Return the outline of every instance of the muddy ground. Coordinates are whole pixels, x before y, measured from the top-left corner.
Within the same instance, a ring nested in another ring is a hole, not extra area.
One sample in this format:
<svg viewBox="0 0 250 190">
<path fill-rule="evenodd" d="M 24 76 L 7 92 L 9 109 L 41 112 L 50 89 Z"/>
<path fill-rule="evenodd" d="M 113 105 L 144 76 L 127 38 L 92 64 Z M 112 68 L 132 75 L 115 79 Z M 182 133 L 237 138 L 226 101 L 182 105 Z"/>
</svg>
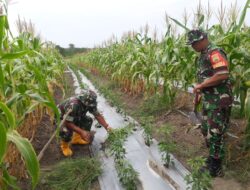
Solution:
<svg viewBox="0 0 250 190">
<path fill-rule="evenodd" d="M 159 141 L 161 141 L 161 135 L 157 133 L 157 129 L 167 124 L 173 127 L 172 140 L 177 144 L 177 148 L 174 154 L 183 165 L 190 169 L 187 164 L 187 160 L 197 156 L 207 156 L 208 152 L 203 139 L 199 130 L 191 130 L 190 120 L 178 111 L 179 110 L 184 113 L 192 112 L 192 102 L 193 98 L 190 94 L 182 93 L 178 98 L 178 102 L 174 107 L 179 109 L 170 112 L 166 109 L 152 114 L 156 125 L 152 135 Z M 227 151 L 225 175 L 223 178 L 215 178 L 213 181 L 213 190 L 250 190 L 250 183 L 248 178 L 241 180 L 240 177 L 244 175 L 244 171 L 249 177 L 248 173 L 250 169 L 249 164 L 249 152 L 241 152 L 240 150 L 242 146 L 242 139 L 238 139 L 227 135 L 225 141 L 227 145 Z M 115 84 L 109 78 L 96 73 L 92 73 L 89 71 L 84 71 L 85 73 L 99 89 L 104 89 L 104 91 L 110 91 L 115 100 L 109 100 L 115 102 L 119 101 L 119 106 L 127 113 L 139 121 L 141 119 L 138 113 L 143 106 L 142 106 L 145 101 L 142 94 L 131 96 L 130 94 L 123 92 L 119 86 Z M 241 138 L 244 132 L 246 124 L 243 119 L 231 119 L 230 129 L 227 131 Z"/>
<path fill-rule="evenodd" d="M 66 158 L 62 154 L 60 148 L 60 140 L 55 138 L 51 143 L 45 152 L 45 153 L 40 162 L 41 172 L 41 180 L 35 190 L 52 190 L 45 186 L 46 182 L 47 181 L 43 181 L 43 176 L 47 173 L 45 172 L 51 171 L 53 166 Z M 42 120 L 38 127 L 35 135 L 33 139 L 32 144 L 37 154 L 39 154 L 42 149 L 47 142 L 55 131 L 55 127 L 52 123 L 49 115 L 44 115 Z M 70 73 L 66 72 L 64 75 L 65 82 L 64 86 L 65 90 L 65 97 L 63 97 L 63 91 L 58 87 L 54 85 L 54 96 L 56 104 L 60 103 L 62 100 L 74 95 L 74 91 L 75 89 L 73 85 L 73 79 Z M 75 158 L 90 157 L 90 153 L 89 150 L 88 145 L 74 145 L 71 147 L 74 155 L 70 158 Z M 20 179 L 20 187 L 24 190 L 31 190 L 30 183 L 30 179 Z M 92 185 L 91 189 L 95 190 L 99 190 L 100 188 L 97 180 Z"/>
</svg>

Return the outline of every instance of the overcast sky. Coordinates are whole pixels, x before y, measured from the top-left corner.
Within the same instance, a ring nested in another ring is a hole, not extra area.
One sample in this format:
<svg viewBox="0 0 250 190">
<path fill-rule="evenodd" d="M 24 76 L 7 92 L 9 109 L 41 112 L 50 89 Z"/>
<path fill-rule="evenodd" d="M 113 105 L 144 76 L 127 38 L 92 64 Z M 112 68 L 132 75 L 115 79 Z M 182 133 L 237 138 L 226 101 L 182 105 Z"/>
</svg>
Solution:
<svg viewBox="0 0 250 190">
<path fill-rule="evenodd" d="M 16 35 L 16 28 L 14 24 L 19 14 L 21 18 L 30 19 L 34 23 L 37 30 L 42 35 L 43 39 L 51 41 L 63 47 L 68 47 L 69 42 L 78 47 L 93 47 L 94 45 L 98 45 L 112 36 L 112 33 L 119 38 L 124 32 L 131 30 L 138 30 L 147 23 L 149 24 L 151 32 L 156 28 L 159 34 L 166 32 L 164 18 L 165 12 L 172 17 L 182 20 L 183 11 L 186 8 L 188 12 L 193 13 L 199 0 L 13 0 L 9 7 L 8 13 L 12 32 Z M 209 0 L 211 6 L 213 10 L 217 10 L 220 5 L 220 0 Z M 238 0 L 238 6 L 242 8 L 247 0 Z M 237 0 L 223 0 L 228 3 L 225 6 L 229 7 L 231 3 Z M 248 26 L 250 22 L 249 12 L 246 19 Z M 208 0 L 200 0 L 205 5 L 207 5 Z M 214 22 L 214 19 L 210 22 Z"/>
</svg>

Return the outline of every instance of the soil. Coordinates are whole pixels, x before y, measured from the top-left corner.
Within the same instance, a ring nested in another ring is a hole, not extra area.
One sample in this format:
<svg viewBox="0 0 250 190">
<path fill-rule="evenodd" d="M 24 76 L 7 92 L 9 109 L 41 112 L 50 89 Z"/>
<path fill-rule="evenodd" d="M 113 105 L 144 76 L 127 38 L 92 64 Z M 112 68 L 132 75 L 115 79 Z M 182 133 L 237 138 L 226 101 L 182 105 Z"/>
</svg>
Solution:
<svg viewBox="0 0 250 190">
<path fill-rule="evenodd" d="M 187 164 L 188 159 L 198 156 L 207 156 L 208 152 L 202 136 L 199 129 L 192 129 L 193 127 L 190 122 L 191 121 L 177 110 L 179 110 L 183 113 L 188 113 L 192 111 L 192 104 L 193 96 L 187 93 L 179 93 L 178 102 L 172 107 L 174 107 L 173 111 L 165 110 L 159 112 L 153 115 L 155 123 L 156 129 L 153 130 L 153 137 L 159 141 L 162 139 L 161 135 L 157 133 L 157 129 L 165 125 L 169 125 L 173 127 L 172 140 L 177 144 L 177 149 L 173 153 L 182 164 L 190 170 L 189 166 Z M 225 138 L 225 143 L 228 144 L 227 149 L 228 153 L 226 159 L 226 166 L 225 177 L 221 178 L 215 178 L 213 181 L 213 189 L 218 190 L 250 190 L 250 183 L 247 179 L 243 184 L 227 173 L 235 173 L 240 175 L 244 169 L 245 161 L 238 158 L 249 156 L 249 152 L 241 154 L 239 150 L 241 146 L 241 140 L 227 135 Z M 86 71 L 92 81 L 99 87 L 111 90 L 114 95 L 119 98 L 121 108 L 128 114 L 135 118 L 136 120 L 140 121 L 140 117 L 137 113 L 144 101 L 143 95 L 140 94 L 132 96 L 128 93 L 124 93 L 117 85 L 112 84 L 113 82 L 107 77 Z M 244 119 L 231 119 L 230 127 L 228 131 L 231 134 L 241 137 L 244 132 L 246 124 Z M 236 171 L 237 165 L 242 168 L 240 171 Z M 247 162 L 249 162 L 249 157 L 246 158 Z M 112 88 L 108 87 L 112 86 Z"/>
<path fill-rule="evenodd" d="M 32 144 L 37 154 L 39 154 L 42 149 L 54 132 L 56 128 L 53 124 L 49 115 L 44 115 L 38 127 L 32 142 Z M 40 161 L 41 174 L 46 173 L 46 171 L 50 171 L 53 166 L 62 160 L 66 159 L 62 154 L 60 148 L 60 140 L 55 137 L 47 149 L 44 155 Z M 53 86 L 54 93 L 54 97 L 56 104 L 69 97 L 74 95 L 74 87 L 72 86 L 73 82 L 73 78 L 69 72 L 65 72 L 64 78 L 66 85 L 65 97 L 63 97 L 63 91 L 57 86 Z M 72 145 L 73 156 L 70 158 L 91 157 L 88 145 Z M 20 179 L 20 186 L 22 190 L 27 190 L 31 189 L 30 184 L 30 179 Z M 91 189 L 96 190 L 101 190 L 98 181 L 96 180 L 92 185 Z M 36 188 L 36 190 L 50 190 L 44 188 L 42 184 L 45 182 L 41 182 Z"/>
</svg>

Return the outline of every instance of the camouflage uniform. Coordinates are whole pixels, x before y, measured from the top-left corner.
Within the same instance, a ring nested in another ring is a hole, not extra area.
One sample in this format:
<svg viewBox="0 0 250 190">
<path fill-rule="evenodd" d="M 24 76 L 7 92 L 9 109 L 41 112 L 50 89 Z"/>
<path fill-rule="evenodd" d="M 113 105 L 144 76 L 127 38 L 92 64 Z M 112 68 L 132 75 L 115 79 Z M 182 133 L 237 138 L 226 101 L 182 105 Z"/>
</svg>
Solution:
<svg viewBox="0 0 250 190">
<path fill-rule="evenodd" d="M 63 115 L 68 112 L 69 109 L 72 109 L 72 112 L 66 117 L 66 121 L 72 122 L 77 126 L 85 130 L 90 131 L 93 120 L 92 118 L 86 115 L 88 111 L 89 112 L 91 113 L 95 116 L 99 114 L 99 113 L 97 109 L 96 95 L 93 93 L 85 92 L 87 93 L 82 93 L 81 95 L 74 97 L 72 97 L 66 100 L 58 106 L 60 112 L 61 118 L 60 117 L 61 121 L 63 119 Z M 65 126 L 63 126 L 60 130 L 59 136 L 61 137 L 63 141 L 68 142 L 70 142 L 72 138 L 73 131 L 69 129 Z"/>
<path fill-rule="evenodd" d="M 216 159 L 223 159 L 225 153 L 223 140 L 223 136 L 229 125 L 229 120 L 231 109 L 233 99 L 232 98 L 231 83 L 229 79 L 223 81 L 218 85 L 209 87 L 202 89 L 202 134 L 206 139 L 207 145 L 210 150 L 209 152 L 210 156 Z M 197 72 L 198 83 L 201 83 L 205 80 L 211 77 L 215 74 L 224 74 L 229 73 L 228 66 L 228 62 L 225 54 L 223 50 L 211 44 L 210 43 L 206 50 L 201 53 L 200 57 L 196 60 Z"/>
<path fill-rule="evenodd" d="M 209 155 L 206 161 L 206 166 L 201 168 L 201 171 L 208 168 L 210 175 L 214 177 L 223 175 L 222 168 L 222 161 L 224 157 L 225 153 L 223 138 L 224 135 L 229 126 L 229 120 L 233 99 L 230 80 L 227 79 L 222 81 L 217 85 L 212 86 L 204 88 L 202 88 L 202 122 L 201 129 L 202 133 L 206 140 L 207 146 L 209 149 Z M 198 52 L 200 52 L 200 56 L 196 60 L 197 76 L 199 85 L 216 74 L 229 74 L 229 64 L 225 52 L 221 49 L 208 42 L 207 35 L 206 33 L 199 29 L 189 31 L 187 35 L 188 39 L 187 44 L 191 45 Z"/>
</svg>

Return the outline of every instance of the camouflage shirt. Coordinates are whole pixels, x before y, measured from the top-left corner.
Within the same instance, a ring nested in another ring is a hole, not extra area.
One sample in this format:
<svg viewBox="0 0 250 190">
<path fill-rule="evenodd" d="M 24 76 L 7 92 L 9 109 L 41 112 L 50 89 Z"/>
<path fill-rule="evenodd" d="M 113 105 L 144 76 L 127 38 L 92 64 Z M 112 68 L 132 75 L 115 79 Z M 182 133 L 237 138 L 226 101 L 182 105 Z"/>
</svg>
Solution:
<svg viewBox="0 0 250 190">
<path fill-rule="evenodd" d="M 72 97 L 68 99 L 67 99 L 58 106 L 59 110 L 61 113 L 61 120 L 63 116 L 69 109 L 72 109 L 72 112 L 67 116 L 66 121 L 70 121 L 71 122 L 76 123 L 81 120 L 81 118 L 86 116 L 87 112 L 89 112 L 95 116 L 99 114 L 99 112 L 97 109 L 97 103 L 94 104 L 96 105 L 92 105 L 90 106 L 87 104 L 82 103 L 78 97 Z"/>
<path fill-rule="evenodd" d="M 200 57 L 198 57 L 196 61 L 198 82 L 201 83 L 207 79 L 211 78 L 214 74 L 224 74 L 229 73 L 229 64 L 225 53 L 222 49 L 217 47 L 212 44 L 209 44 L 209 45 L 205 51 L 201 52 Z M 202 89 L 202 94 L 203 104 L 205 109 L 214 109 L 226 107 L 231 106 L 233 97 L 232 94 L 230 78 L 229 79 L 223 80 L 220 84 Z"/>
</svg>

